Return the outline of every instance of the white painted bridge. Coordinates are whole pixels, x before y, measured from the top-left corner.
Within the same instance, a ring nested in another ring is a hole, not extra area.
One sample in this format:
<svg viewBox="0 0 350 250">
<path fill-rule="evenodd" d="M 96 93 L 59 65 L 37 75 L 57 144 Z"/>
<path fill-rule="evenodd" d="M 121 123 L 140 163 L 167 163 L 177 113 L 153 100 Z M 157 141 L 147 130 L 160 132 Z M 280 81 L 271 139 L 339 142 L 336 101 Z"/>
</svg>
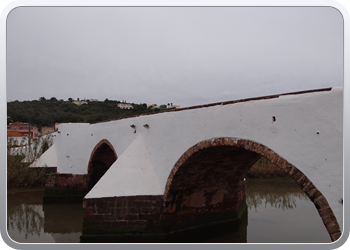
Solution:
<svg viewBox="0 0 350 250">
<path fill-rule="evenodd" d="M 256 156 L 264 156 L 291 175 L 315 204 L 332 239 L 336 240 L 340 236 L 343 224 L 343 206 L 340 201 L 343 197 L 343 87 L 331 88 L 205 105 L 177 110 L 93 124 L 77 123 L 59 125 L 53 145 L 31 166 L 40 167 L 57 167 L 57 174 L 89 175 L 91 177 L 98 167 L 98 161 L 108 165 L 100 176 L 104 173 L 102 177 L 84 197 L 85 201 L 116 197 L 151 196 L 162 198 L 165 213 L 171 213 L 176 209 L 167 201 L 174 199 L 172 190 L 179 190 L 179 185 L 185 185 L 187 176 L 201 172 L 201 164 L 215 171 L 217 165 L 221 163 L 226 166 L 236 165 L 236 172 L 231 174 L 231 180 L 241 180 L 248 169 L 243 164 L 251 166 L 256 160 Z M 200 194 L 204 193 L 193 187 L 191 202 L 182 207 L 200 207 L 205 203 Z M 216 188 L 216 200 L 226 195 L 228 189 L 225 183 L 226 187 Z M 224 177 L 207 172 L 201 173 L 210 175 L 219 183 Z M 189 173 L 180 170 L 191 165 L 195 165 Z M 199 181 L 202 177 L 197 176 L 187 180 L 187 182 Z M 200 159 L 206 159 L 214 165 L 209 167 Z M 203 187 L 203 190 L 208 190 L 213 187 Z"/>
</svg>

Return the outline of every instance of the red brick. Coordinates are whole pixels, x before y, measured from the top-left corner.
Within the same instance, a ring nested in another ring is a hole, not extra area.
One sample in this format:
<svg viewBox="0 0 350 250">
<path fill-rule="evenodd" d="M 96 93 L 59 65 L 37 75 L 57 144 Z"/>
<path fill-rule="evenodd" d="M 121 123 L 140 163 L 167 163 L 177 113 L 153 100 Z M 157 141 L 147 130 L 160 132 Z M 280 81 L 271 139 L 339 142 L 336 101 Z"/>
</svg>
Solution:
<svg viewBox="0 0 350 250">
<path fill-rule="evenodd" d="M 326 199 L 320 194 L 314 201 L 315 205 L 321 209 L 329 207 L 329 205 Z"/>
<path fill-rule="evenodd" d="M 332 241 L 336 241 L 337 240 L 341 237 L 342 233 L 340 231 L 338 232 L 332 233 L 331 236 Z"/>
</svg>

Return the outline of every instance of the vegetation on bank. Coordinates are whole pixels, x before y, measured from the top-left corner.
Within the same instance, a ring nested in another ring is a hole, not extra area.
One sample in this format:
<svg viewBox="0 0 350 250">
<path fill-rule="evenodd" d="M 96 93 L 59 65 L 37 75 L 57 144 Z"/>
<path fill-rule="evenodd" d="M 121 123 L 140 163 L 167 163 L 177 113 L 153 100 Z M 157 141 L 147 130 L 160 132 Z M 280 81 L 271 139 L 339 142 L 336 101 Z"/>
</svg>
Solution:
<svg viewBox="0 0 350 250">
<path fill-rule="evenodd" d="M 147 108 L 147 103 L 139 104 L 131 103 L 134 109 L 121 109 L 116 105 L 122 102 L 113 100 L 97 101 L 92 101 L 86 100 L 87 104 L 78 105 L 74 104 L 72 98 L 66 101 L 62 100 L 58 100 L 54 97 L 46 99 L 42 96 L 39 100 L 27 101 L 19 101 L 7 102 L 7 109 L 8 123 L 18 121 L 35 125 L 40 129 L 44 126 L 54 126 L 55 123 L 69 123 L 67 122 L 76 123 L 93 123 L 117 119 L 138 115 L 149 113 L 159 112 L 166 109 L 167 105 L 161 105 L 161 108 L 154 108 L 156 109 Z"/>
<path fill-rule="evenodd" d="M 12 155 L 7 155 L 7 187 L 40 187 L 44 186 L 45 176 L 47 173 L 47 168 L 36 168 L 34 169 L 28 168 L 28 163 L 21 162 L 24 156 Z"/>
<path fill-rule="evenodd" d="M 8 142 L 7 149 L 7 187 L 44 187 L 45 178 L 46 174 L 50 173 L 50 169 L 46 168 L 29 168 L 29 165 L 35 161 L 41 154 L 51 146 L 52 142 L 52 138 L 49 136 L 43 136 L 33 140 L 31 146 L 23 145 L 13 147 L 10 142 Z"/>
</svg>

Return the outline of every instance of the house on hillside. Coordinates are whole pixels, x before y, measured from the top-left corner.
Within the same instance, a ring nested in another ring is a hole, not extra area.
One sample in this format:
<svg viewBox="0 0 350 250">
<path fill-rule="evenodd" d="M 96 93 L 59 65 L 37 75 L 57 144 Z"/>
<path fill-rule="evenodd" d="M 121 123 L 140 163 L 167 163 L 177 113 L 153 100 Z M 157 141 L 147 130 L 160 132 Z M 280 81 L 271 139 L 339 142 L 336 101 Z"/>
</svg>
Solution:
<svg viewBox="0 0 350 250">
<path fill-rule="evenodd" d="M 133 106 L 129 103 L 118 103 L 117 106 L 122 109 L 133 109 Z"/>
<path fill-rule="evenodd" d="M 167 108 L 169 109 L 178 109 L 182 108 L 178 105 L 172 105 Z"/>
<path fill-rule="evenodd" d="M 7 124 L 7 131 L 10 132 L 18 132 L 24 135 L 28 136 L 29 133 L 32 139 L 33 138 L 37 138 L 39 134 L 38 128 L 35 126 L 31 126 L 27 123 L 16 122 L 12 123 L 11 122 L 8 126 Z"/>
<path fill-rule="evenodd" d="M 160 107 L 156 104 L 147 104 L 147 108 L 156 109 L 154 108 L 158 108 Z"/>
<path fill-rule="evenodd" d="M 41 130 L 41 135 L 45 135 L 51 133 L 55 131 L 55 127 L 42 127 Z"/>
<path fill-rule="evenodd" d="M 8 146 L 14 147 L 17 146 L 23 146 L 27 145 L 28 141 L 28 136 L 20 132 L 16 131 L 7 131 L 7 136 Z"/>
<path fill-rule="evenodd" d="M 87 104 L 89 103 L 85 101 L 81 101 L 77 100 L 79 101 L 75 101 L 71 102 L 79 106 L 83 104 Z"/>
</svg>

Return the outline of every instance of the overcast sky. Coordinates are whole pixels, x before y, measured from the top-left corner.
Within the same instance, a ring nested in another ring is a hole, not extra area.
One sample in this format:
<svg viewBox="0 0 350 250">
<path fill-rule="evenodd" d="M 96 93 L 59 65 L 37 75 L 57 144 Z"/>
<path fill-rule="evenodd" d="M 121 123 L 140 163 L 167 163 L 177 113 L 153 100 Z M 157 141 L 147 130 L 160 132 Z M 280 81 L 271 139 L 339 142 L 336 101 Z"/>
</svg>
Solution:
<svg viewBox="0 0 350 250">
<path fill-rule="evenodd" d="M 10 13 L 7 20 L 7 101 L 37 100 L 41 97 L 62 99 L 66 100 L 70 97 L 74 99 L 124 100 L 136 103 L 176 104 L 182 107 L 289 92 L 337 86 L 343 86 L 343 20 L 340 12 L 330 7 L 150 7 L 18 7 Z"/>
</svg>

